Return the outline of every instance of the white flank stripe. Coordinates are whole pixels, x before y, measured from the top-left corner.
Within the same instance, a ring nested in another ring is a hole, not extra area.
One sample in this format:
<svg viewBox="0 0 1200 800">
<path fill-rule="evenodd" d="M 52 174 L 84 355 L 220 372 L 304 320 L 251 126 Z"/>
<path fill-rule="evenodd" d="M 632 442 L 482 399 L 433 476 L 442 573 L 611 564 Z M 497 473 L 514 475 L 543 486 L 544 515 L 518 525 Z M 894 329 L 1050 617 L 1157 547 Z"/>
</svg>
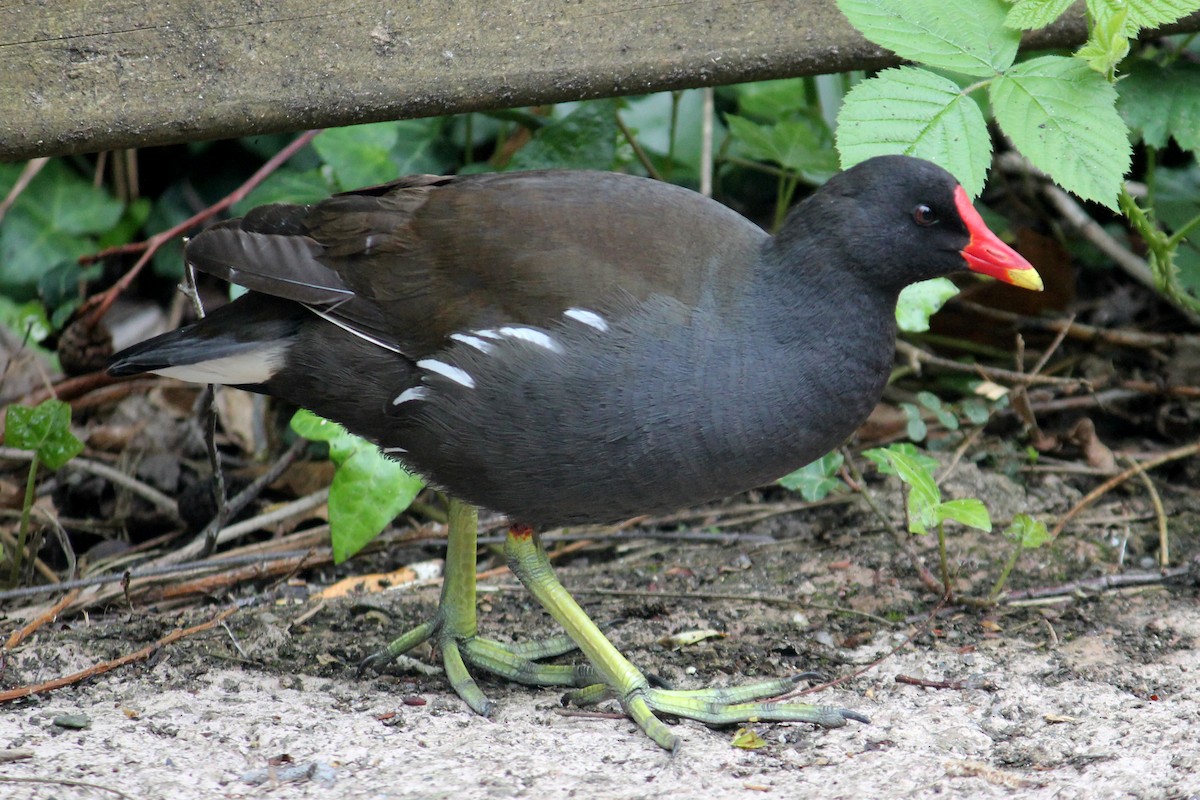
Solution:
<svg viewBox="0 0 1200 800">
<path fill-rule="evenodd" d="M 467 388 L 474 388 L 476 384 L 472 376 L 463 369 L 434 359 L 423 359 L 416 362 L 417 367 L 442 376 Z"/>
<path fill-rule="evenodd" d="M 428 399 L 429 391 L 426 387 L 418 386 L 409 388 L 404 391 L 393 400 L 393 405 L 399 405 L 411 401 Z"/>
<path fill-rule="evenodd" d="M 568 309 L 564 312 L 564 316 L 591 327 L 602 332 L 607 332 L 609 327 L 605 320 L 597 313 L 586 309 L 573 307 Z"/>
<path fill-rule="evenodd" d="M 489 329 L 482 329 L 471 332 L 477 336 L 495 340 L 498 340 L 502 338 L 500 334 L 493 330 Z"/>
<path fill-rule="evenodd" d="M 268 381 L 282 365 L 288 348 L 286 342 L 269 343 L 249 352 L 186 365 L 180 365 L 154 370 L 156 374 L 195 383 L 210 383 L 228 385 L 258 384 Z"/>
<path fill-rule="evenodd" d="M 386 454 L 400 453 L 400 454 L 409 452 L 405 448 L 397 447 L 388 447 L 381 450 Z"/>
<path fill-rule="evenodd" d="M 487 341 L 476 336 L 460 333 L 450 334 L 450 339 L 463 343 L 476 349 L 484 353 L 491 353 L 494 349 L 494 345 Z"/>
<path fill-rule="evenodd" d="M 562 353 L 563 349 L 554 339 L 544 332 L 532 328 L 520 327 L 501 327 L 498 332 L 503 335 L 515 339 L 528 342 L 556 353 Z"/>
</svg>

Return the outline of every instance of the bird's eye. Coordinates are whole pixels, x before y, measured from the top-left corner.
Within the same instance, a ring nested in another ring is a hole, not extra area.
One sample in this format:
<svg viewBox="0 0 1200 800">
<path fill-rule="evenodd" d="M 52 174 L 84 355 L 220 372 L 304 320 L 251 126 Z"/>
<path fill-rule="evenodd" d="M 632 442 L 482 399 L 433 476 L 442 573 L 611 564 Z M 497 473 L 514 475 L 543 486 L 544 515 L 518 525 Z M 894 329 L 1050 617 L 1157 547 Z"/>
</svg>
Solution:
<svg viewBox="0 0 1200 800">
<path fill-rule="evenodd" d="M 937 216 L 930 206 L 923 204 L 918 204 L 913 211 L 913 218 L 916 223 L 921 226 L 930 226 L 936 223 L 938 220 Z"/>
</svg>

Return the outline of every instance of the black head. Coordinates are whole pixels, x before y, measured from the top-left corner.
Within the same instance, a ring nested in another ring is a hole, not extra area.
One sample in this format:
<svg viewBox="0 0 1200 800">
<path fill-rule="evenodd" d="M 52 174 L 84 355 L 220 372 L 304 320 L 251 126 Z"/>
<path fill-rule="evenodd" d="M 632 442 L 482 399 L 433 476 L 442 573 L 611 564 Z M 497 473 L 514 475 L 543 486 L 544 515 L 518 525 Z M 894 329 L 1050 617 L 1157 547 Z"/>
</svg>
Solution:
<svg viewBox="0 0 1200 800">
<path fill-rule="evenodd" d="M 1030 264 L 992 233 L 972 205 L 965 191 L 950 173 L 929 161 L 905 156 L 879 156 L 863 162 L 835 176 L 792 211 L 776 239 L 783 252 L 807 249 L 815 240 L 826 244 L 832 249 L 816 255 L 858 275 L 872 285 L 896 292 L 913 282 L 968 269 L 1026 288 L 1041 290 L 1042 282 Z"/>
</svg>

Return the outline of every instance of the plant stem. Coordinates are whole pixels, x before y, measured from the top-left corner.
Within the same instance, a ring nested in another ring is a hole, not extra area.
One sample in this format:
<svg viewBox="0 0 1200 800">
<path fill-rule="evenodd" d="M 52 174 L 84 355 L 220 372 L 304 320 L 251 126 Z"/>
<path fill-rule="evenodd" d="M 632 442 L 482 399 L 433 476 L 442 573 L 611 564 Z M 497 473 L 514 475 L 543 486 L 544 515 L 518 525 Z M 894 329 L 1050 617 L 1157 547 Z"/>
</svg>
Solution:
<svg viewBox="0 0 1200 800">
<path fill-rule="evenodd" d="M 945 597 L 948 602 L 952 601 L 954 595 L 951 583 L 951 579 L 949 570 L 943 521 L 939 521 L 937 527 L 937 534 L 939 557 L 940 570 L 942 575 Z"/>
<path fill-rule="evenodd" d="M 988 600 L 995 603 L 999 597 L 1004 587 L 1011 572 L 1015 566 L 1019 556 L 1022 546 L 1019 541 L 1012 551 L 1005 565 L 988 595 Z"/>
<path fill-rule="evenodd" d="M 18 585 L 22 561 L 27 541 L 28 529 L 32 506 L 35 498 L 36 478 L 40 464 L 40 460 L 35 450 L 29 468 L 18 533 L 17 544 L 13 557 L 10 575 L 10 584 L 14 587 Z"/>
</svg>

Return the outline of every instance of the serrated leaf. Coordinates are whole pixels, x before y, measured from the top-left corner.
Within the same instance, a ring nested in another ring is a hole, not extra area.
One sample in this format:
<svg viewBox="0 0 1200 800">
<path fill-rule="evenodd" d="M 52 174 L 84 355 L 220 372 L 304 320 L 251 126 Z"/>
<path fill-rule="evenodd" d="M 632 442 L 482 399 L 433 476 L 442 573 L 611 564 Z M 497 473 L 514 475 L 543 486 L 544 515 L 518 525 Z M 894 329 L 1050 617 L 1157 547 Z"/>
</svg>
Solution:
<svg viewBox="0 0 1200 800">
<path fill-rule="evenodd" d="M 396 122 L 382 122 L 328 129 L 314 139 L 312 146 L 332 171 L 339 188 L 344 191 L 364 186 L 382 183 L 397 178 L 396 167 L 390 154 L 398 141 L 398 126 Z"/>
<path fill-rule="evenodd" d="M 68 403 L 52 399 L 33 407 L 10 405 L 6 411 L 5 428 L 5 442 L 8 446 L 35 452 L 42 463 L 52 470 L 57 470 L 82 451 L 83 445 L 70 431 L 71 409 Z"/>
<path fill-rule="evenodd" d="M 886 70 L 854 87 L 846 96 L 838 116 L 837 147 L 845 168 L 877 155 L 902 154 L 924 158 L 940 165 L 955 175 L 972 198 L 982 191 L 991 158 L 991 141 L 983 115 L 975 101 L 963 93 L 958 85 L 946 78 L 919 68 L 901 67 Z"/>
<path fill-rule="evenodd" d="M 901 291 L 896 308 L 896 318 L 899 329 L 908 332 L 924 332 L 929 330 L 931 317 L 944 305 L 946 301 L 958 293 L 958 288 L 947 278 L 936 278 L 909 285 Z"/>
<path fill-rule="evenodd" d="M 989 90 L 995 118 L 1023 155 L 1065 188 L 1084 199 L 1095 201 L 1115 210 L 1123 177 L 1129 168 L 1131 150 L 1125 126 L 1115 108 L 1116 91 L 1110 83 L 1078 59 L 1058 56 L 1046 56 L 1019 64 L 991 83 Z"/>
<path fill-rule="evenodd" d="M 302 409 L 293 416 L 290 426 L 297 434 L 309 440 L 328 442 L 331 460 L 337 465 L 330 489 L 329 504 L 331 540 L 335 563 L 339 563 L 352 556 L 379 534 L 395 517 L 409 506 L 424 484 L 420 478 L 410 473 L 399 463 L 385 456 L 371 443 L 346 431 L 344 427 Z"/>
<path fill-rule="evenodd" d="M 953 520 L 970 527 L 990 532 L 992 528 L 989 512 L 986 507 L 980 500 L 973 498 L 965 498 L 942 502 L 938 507 L 936 513 L 939 521 Z"/>
<path fill-rule="evenodd" d="M 1164 67 L 1152 62 L 1139 60 L 1133 63 L 1117 86 L 1118 95 L 1117 108 L 1126 122 L 1148 145 L 1159 148 L 1166 147 L 1169 138 L 1173 138 L 1184 149 L 1195 151 L 1200 150 L 1200 64 L 1178 61 Z"/>
<path fill-rule="evenodd" d="M 1100 3 L 1092 18 L 1088 40 L 1074 55 L 1086 62 L 1092 70 L 1104 76 L 1107 80 L 1112 81 L 1115 68 L 1128 53 L 1130 48 L 1129 40 L 1124 32 L 1129 7 L 1123 2 L 1118 3 Z"/>
<path fill-rule="evenodd" d="M 1195 0 L 1122 0 L 1121 4 L 1127 7 L 1128 11 L 1123 34 L 1133 37 L 1140 29 L 1158 27 L 1177 20 L 1200 9 L 1200 3 Z M 1110 3 L 1114 0 L 1088 0 L 1089 13 L 1095 16 L 1097 8 Z"/>
<path fill-rule="evenodd" d="M 1040 547 L 1051 539 L 1044 523 L 1024 514 L 1019 514 L 1013 517 L 1012 523 L 1002 532 L 1006 538 L 1019 543 L 1023 549 L 1034 549 Z"/>
<path fill-rule="evenodd" d="M 524 170 L 558 168 L 607 170 L 613 167 L 616 156 L 616 142 L 619 131 L 616 121 L 617 100 L 597 100 L 581 104 L 562 119 L 556 120 L 538 130 L 531 141 L 514 155 L 508 166 L 512 170 Z"/>
<path fill-rule="evenodd" d="M 838 7 L 866 38 L 906 59 L 923 63 L 929 66 L 981 77 L 989 77 L 1007 68 L 1013 63 L 1020 40 L 1020 32 L 1004 26 L 1009 7 L 1001 0 L 973 0 L 968 11 L 961 7 L 953 14 L 943 0 L 838 0 Z"/>
<path fill-rule="evenodd" d="M 780 479 L 778 483 L 788 490 L 799 492 L 805 501 L 814 502 L 824 498 L 832 491 L 842 486 L 843 482 L 836 476 L 845 459 L 840 452 L 834 451 Z"/>
<path fill-rule="evenodd" d="M 1031 30 L 1044 27 L 1057 20 L 1076 0 L 1018 0 L 1009 11 L 1005 19 L 1005 26 L 1020 30 Z"/>
</svg>

